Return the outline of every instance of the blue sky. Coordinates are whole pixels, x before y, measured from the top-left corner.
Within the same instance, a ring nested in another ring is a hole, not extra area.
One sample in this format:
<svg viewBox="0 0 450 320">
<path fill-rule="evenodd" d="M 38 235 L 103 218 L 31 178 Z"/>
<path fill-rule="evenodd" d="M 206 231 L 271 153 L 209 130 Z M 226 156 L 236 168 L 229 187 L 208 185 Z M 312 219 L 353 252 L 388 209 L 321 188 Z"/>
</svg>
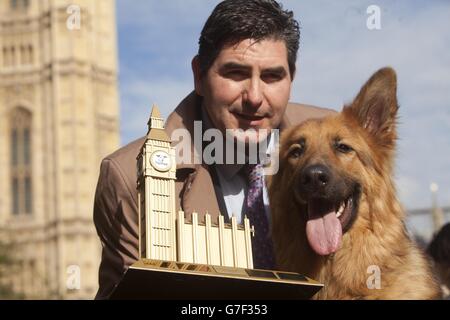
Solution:
<svg viewBox="0 0 450 320">
<path fill-rule="evenodd" d="M 396 180 L 400 198 L 407 208 L 429 207 L 431 202 L 430 183 L 435 181 L 440 187 L 438 197 L 440 205 L 450 205 L 450 1 L 421 1 L 409 0 L 373 1 L 350 0 L 340 1 L 310 0 L 286 0 L 281 2 L 285 8 L 293 10 L 301 26 L 301 43 L 298 62 L 298 73 L 293 85 L 291 101 L 318 105 L 340 110 L 344 103 L 351 101 L 361 86 L 378 68 L 388 65 L 394 67 L 398 75 L 400 115 L 398 155 L 396 164 Z M 179 101 L 193 89 L 190 63 L 197 50 L 198 37 L 205 21 L 219 0 L 172 0 L 166 1 L 144 0 L 117 0 L 117 11 L 119 46 L 121 108 L 121 140 L 123 145 L 145 134 L 147 118 L 153 103 L 158 104 L 165 118 L 175 108 Z M 381 7 L 381 30 L 367 30 L 367 7 L 372 4 Z"/>
</svg>

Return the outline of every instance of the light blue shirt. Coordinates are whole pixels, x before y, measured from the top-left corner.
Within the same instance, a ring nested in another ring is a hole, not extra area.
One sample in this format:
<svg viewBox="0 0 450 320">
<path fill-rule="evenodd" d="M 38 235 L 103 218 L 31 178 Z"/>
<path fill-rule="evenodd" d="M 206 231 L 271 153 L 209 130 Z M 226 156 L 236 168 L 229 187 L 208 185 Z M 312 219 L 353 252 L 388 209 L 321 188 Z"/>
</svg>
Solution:
<svg viewBox="0 0 450 320">
<path fill-rule="evenodd" d="M 245 196 L 248 189 L 248 183 L 246 180 L 239 172 L 243 165 L 219 165 L 221 164 L 215 166 L 219 180 L 222 194 L 217 196 L 223 196 L 229 218 L 235 216 L 239 224 L 243 224 L 243 216 L 245 212 L 243 213 Z M 270 209 L 266 185 L 264 179 L 263 188 L 263 197 L 265 212 L 270 222 Z"/>
</svg>

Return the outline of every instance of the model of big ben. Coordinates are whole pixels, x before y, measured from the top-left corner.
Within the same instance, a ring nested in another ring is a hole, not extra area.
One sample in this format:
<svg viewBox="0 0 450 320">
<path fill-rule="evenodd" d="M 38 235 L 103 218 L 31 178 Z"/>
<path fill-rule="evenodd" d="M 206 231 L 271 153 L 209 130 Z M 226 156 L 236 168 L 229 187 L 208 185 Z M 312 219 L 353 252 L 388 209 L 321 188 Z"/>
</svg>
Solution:
<svg viewBox="0 0 450 320">
<path fill-rule="evenodd" d="M 244 218 L 244 225 L 238 225 L 236 220 L 233 216 L 230 224 L 224 224 L 224 218 L 220 213 L 218 221 L 213 221 L 208 213 L 204 213 L 204 221 L 199 221 L 197 212 L 193 212 L 191 221 L 186 221 L 184 211 L 176 212 L 175 195 L 176 164 L 175 149 L 171 145 L 171 141 L 164 129 L 164 121 L 161 117 L 158 108 L 154 105 L 148 124 L 148 131 L 146 140 L 142 147 L 137 159 L 138 166 L 137 170 L 138 178 L 137 182 L 139 219 L 139 247 L 140 259 L 194 263 L 222 266 L 246 268 L 253 268 L 251 240 L 252 229 L 247 218 Z"/>
<path fill-rule="evenodd" d="M 140 237 L 139 246 L 140 258 L 175 261 L 177 256 L 175 202 L 175 188 L 176 170 L 175 149 L 171 146 L 171 142 L 164 129 L 164 121 L 161 117 L 157 107 L 153 107 L 148 126 L 149 128 L 146 141 L 142 148 L 138 158 L 138 197 L 140 213 L 139 225 Z"/>
<path fill-rule="evenodd" d="M 244 299 L 252 298 L 257 299 L 309 298 L 322 287 L 322 285 L 297 273 L 253 269 L 251 235 L 254 231 L 247 218 L 243 219 L 243 225 L 238 225 L 235 217 L 230 218 L 230 223 L 224 223 L 224 218 L 220 213 L 217 221 L 213 221 L 208 213 L 204 213 L 204 221 L 199 221 L 197 212 L 193 212 L 191 220 L 187 222 L 183 211 L 176 212 L 176 196 L 175 191 L 176 169 L 175 149 L 171 145 L 171 141 L 164 129 L 164 122 L 157 108 L 153 107 L 148 125 L 147 137 L 137 158 L 137 178 L 139 225 L 139 260 L 129 268 L 111 296 L 112 299 Z"/>
</svg>

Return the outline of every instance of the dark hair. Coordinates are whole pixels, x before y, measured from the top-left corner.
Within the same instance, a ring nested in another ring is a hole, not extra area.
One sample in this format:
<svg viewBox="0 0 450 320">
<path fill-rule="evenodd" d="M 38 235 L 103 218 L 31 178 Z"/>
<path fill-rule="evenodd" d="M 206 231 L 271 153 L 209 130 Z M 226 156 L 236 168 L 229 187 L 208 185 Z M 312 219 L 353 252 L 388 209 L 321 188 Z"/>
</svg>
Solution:
<svg viewBox="0 0 450 320">
<path fill-rule="evenodd" d="M 225 0 L 217 5 L 209 17 L 203 28 L 199 41 L 199 50 L 198 54 L 201 73 L 205 74 L 211 66 L 225 44 L 234 44 L 242 40 L 249 39 L 253 39 L 257 41 L 268 39 L 283 40 L 287 46 L 289 70 L 292 78 L 294 76 L 297 53 L 299 47 L 300 29 L 298 22 L 294 19 L 292 11 L 284 11 L 281 5 L 277 2 L 273 0 Z"/>
<path fill-rule="evenodd" d="M 445 224 L 440 230 L 434 237 L 428 247 L 427 252 L 436 262 L 442 264 L 450 266 L 450 223 Z"/>
</svg>

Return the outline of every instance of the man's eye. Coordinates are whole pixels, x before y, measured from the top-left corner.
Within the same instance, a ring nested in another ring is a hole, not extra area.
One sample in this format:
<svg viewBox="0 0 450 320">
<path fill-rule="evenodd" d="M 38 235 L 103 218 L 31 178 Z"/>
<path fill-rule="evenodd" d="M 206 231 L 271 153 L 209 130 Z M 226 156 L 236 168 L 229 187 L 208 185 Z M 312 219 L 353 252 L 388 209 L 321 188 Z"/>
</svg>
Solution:
<svg viewBox="0 0 450 320">
<path fill-rule="evenodd" d="M 246 79 L 248 76 L 247 72 L 246 72 L 242 70 L 232 70 L 225 73 L 225 77 L 238 81 L 240 81 Z"/>
<path fill-rule="evenodd" d="M 352 149 L 349 145 L 342 143 L 336 143 L 335 147 L 337 151 L 342 152 L 340 153 L 345 153 L 345 154 L 350 152 L 353 151 L 353 147 Z"/>
<path fill-rule="evenodd" d="M 262 80 L 268 83 L 279 81 L 283 78 L 282 77 L 280 74 L 276 73 L 270 73 L 266 74 L 263 74 L 262 76 Z"/>
</svg>

